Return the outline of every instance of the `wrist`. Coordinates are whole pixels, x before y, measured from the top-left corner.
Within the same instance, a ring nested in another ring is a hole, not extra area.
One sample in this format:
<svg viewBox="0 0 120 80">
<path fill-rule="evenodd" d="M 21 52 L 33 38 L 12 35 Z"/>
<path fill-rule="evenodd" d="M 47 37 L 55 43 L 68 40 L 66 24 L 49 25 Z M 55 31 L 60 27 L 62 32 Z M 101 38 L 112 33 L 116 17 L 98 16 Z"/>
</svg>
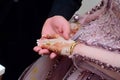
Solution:
<svg viewBox="0 0 120 80">
<path fill-rule="evenodd" d="M 73 52 L 74 48 L 77 44 L 75 41 L 71 41 L 70 45 L 66 47 L 62 48 L 61 53 L 61 55 L 71 56 Z"/>
<path fill-rule="evenodd" d="M 77 43 L 75 41 L 70 47 L 70 55 L 72 55 L 75 47 L 76 47 Z"/>
</svg>

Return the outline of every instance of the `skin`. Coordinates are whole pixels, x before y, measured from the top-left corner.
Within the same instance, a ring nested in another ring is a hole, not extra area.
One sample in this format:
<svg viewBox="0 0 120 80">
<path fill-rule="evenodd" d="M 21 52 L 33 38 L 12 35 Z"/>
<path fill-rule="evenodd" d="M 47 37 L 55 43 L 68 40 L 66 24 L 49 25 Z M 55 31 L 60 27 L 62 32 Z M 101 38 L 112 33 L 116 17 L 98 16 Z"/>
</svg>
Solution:
<svg viewBox="0 0 120 80">
<path fill-rule="evenodd" d="M 113 67 L 113 69 L 119 71 L 120 64 L 118 62 L 120 58 L 120 56 L 117 52 L 109 51 L 108 50 L 95 47 L 89 46 L 82 44 L 78 44 L 74 47 L 73 52 L 73 54 L 76 53 L 84 57 L 84 56 L 90 59 L 95 63 L 95 60 L 98 60 L 100 64 L 102 63 L 106 64 L 104 65 L 106 66 L 102 65 L 101 66 L 109 68 L 111 71 L 111 67 L 110 69 L 109 65 Z M 110 36 L 107 34 L 104 39 L 104 36 L 103 38 L 103 40 L 106 40 L 107 36 L 108 37 L 107 41 L 104 42 L 109 42 L 109 40 L 113 40 L 112 39 L 117 42 L 119 39 L 119 33 L 116 32 L 120 32 L 119 31 L 118 27 L 120 26 L 115 24 L 119 24 L 119 13 L 117 13 L 119 9 L 118 7 L 115 7 L 120 5 L 113 3 L 115 2 L 111 2 L 112 6 L 107 5 L 109 6 L 107 6 L 108 13 L 105 9 L 106 14 L 104 14 L 100 15 L 99 20 L 98 18 L 99 22 L 104 22 L 101 24 L 97 24 L 97 27 L 96 25 L 95 27 L 93 22 L 97 23 L 97 21 L 93 21 L 91 24 L 91 25 L 93 24 L 94 29 L 99 30 L 97 29 L 102 29 L 100 28 L 96 28 L 102 25 L 102 27 L 104 27 L 104 28 L 103 32 L 105 30 L 104 34 L 105 35 L 108 29 L 107 28 L 107 27 L 111 30 L 109 33 L 110 35 L 110 32 L 115 36 L 116 36 L 115 38 L 111 37 L 111 34 Z M 50 17 L 50 21 L 45 22 L 45 24 L 43 28 L 42 34 L 46 35 L 47 34 L 58 34 L 66 39 L 68 38 L 65 38 L 65 34 L 69 35 L 68 31 L 70 31 L 69 26 L 69 25 L 68 21 L 63 18 L 64 17 L 59 16 L 57 17 L 52 17 L 52 20 Z M 62 54 L 58 54 L 53 51 L 54 52 L 50 52 L 48 49 L 49 49 L 54 46 L 53 46 L 49 47 L 49 45 L 46 47 L 47 49 L 42 49 L 44 48 L 38 47 L 38 46 L 33 49 L 40 54 L 49 54 L 51 59 L 55 58 L 57 55 L 61 55 Z M 83 38 L 81 35 L 81 40 L 86 38 L 88 38 L 85 40 L 88 41 L 88 39 L 89 35 L 88 35 L 89 33 L 85 32 L 87 36 L 87 37 L 84 34 Z M 90 27 L 91 29 L 91 26 L 89 25 L 82 29 L 86 29 L 89 30 Z M 93 40 L 95 39 L 95 35 L 91 36 L 91 35 L 90 33 L 90 38 L 89 39 L 93 39 Z M 111 25 L 113 25 L 113 24 L 109 24 L 113 21 L 115 25 L 114 25 L 114 29 Z M 104 20 L 102 19 L 108 19 L 107 22 L 102 21 Z M 68 24 L 64 29 L 64 26 L 63 25 L 67 23 Z M 46 31 L 49 27 L 49 31 L 46 32 Z M 103 36 L 104 35 L 98 36 L 97 38 Z M 39 40 L 41 41 L 40 43 L 42 43 L 42 42 L 43 39 Z M 103 26 L 107 24 L 110 26 L 105 26 Z M 117 44 L 114 44 L 119 46 L 118 42 Z M 56 47 L 56 45 L 55 48 L 59 48 L 60 47 Z M 63 45 L 61 44 L 58 46 Z M 84 32 L 86 30 L 82 31 Z M 102 32 L 102 30 L 99 31 Z M 101 38 L 100 42 L 102 40 Z M 62 43 L 64 41 L 60 42 Z M 106 10 L 106 5 L 105 8 Z M 113 15 L 110 14 L 115 14 Z M 110 20 L 111 22 L 108 21 Z M 66 33 L 63 32 L 65 31 Z M 95 33 L 98 34 L 100 33 Z M 64 45 L 62 48 L 63 49 Z M 114 0 L 110 0 L 112 1 Z M 93 29 L 92 31 L 94 31 Z M 113 29 L 113 33 L 112 31 Z M 106 16 L 107 15 L 109 16 Z M 112 17 L 109 17 L 110 16 Z M 113 18 L 115 19 L 112 19 Z M 50 25 L 47 25 L 48 24 Z M 94 32 L 93 33 L 94 35 Z M 106 56 L 108 57 L 105 57 Z"/>
<path fill-rule="evenodd" d="M 117 62 L 120 60 L 119 56 L 120 58 L 120 55 L 118 53 L 110 51 L 107 50 L 94 47 L 92 47 L 82 44 L 78 44 L 74 47 L 73 52 L 73 54 L 76 53 L 82 56 L 86 56 L 90 59 L 98 60 L 99 61 L 106 64 L 107 63 L 113 67 L 114 69 L 114 66 L 118 68 L 120 67 L 120 64 Z M 64 37 L 66 37 L 65 34 L 67 34 L 69 36 L 70 33 L 69 32 L 70 30 L 69 23 L 64 18 L 60 16 L 58 16 L 49 18 L 50 19 L 50 23 L 48 19 L 47 23 L 46 21 L 45 24 L 43 27 L 42 34 L 46 35 L 49 34 L 49 35 L 58 34 L 60 36 L 66 39 L 69 39 L 69 37 L 67 38 Z M 60 42 L 59 47 L 57 46 L 59 45 L 50 46 L 52 45 L 44 45 L 45 47 L 43 48 L 42 46 L 38 46 L 34 47 L 34 51 L 38 52 L 40 55 L 45 54 L 43 55 L 47 54 L 47 55 L 49 54 L 51 59 L 55 58 L 57 55 L 61 55 L 63 54 L 56 53 L 55 54 L 54 49 L 61 48 L 62 50 L 65 46 L 66 45 L 62 45 L 62 42 L 67 42 L 63 40 L 63 41 Z M 49 39 L 54 39 L 54 37 L 50 38 L 49 36 L 49 38 L 45 37 L 43 37 L 41 38 L 39 43 L 42 45 L 43 41 L 46 39 L 51 40 Z M 60 23 L 60 21 L 57 23 L 56 21 L 58 20 L 57 19 L 62 21 Z M 62 26 L 65 24 L 69 24 L 67 25 L 64 25 L 67 27 Z M 48 29 L 49 27 L 49 31 L 46 31 L 46 29 Z M 68 45 L 68 47 L 72 46 L 70 45 L 72 44 Z M 55 45 L 55 41 L 53 41 L 54 43 Z M 58 23 L 60 25 L 57 25 Z M 68 31 L 66 30 L 67 28 L 68 30 Z M 108 57 L 103 57 L 106 56 Z M 49 26 L 48 24 L 49 22 Z M 60 41 L 59 39 L 58 41 Z M 63 43 L 65 44 L 67 43 Z M 61 51 L 60 49 L 59 51 Z M 56 40 L 56 37 L 55 38 Z M 50 50 L 52 51 L 49 51 Z"/>
<path fill-rule="evenodd" d="M 59 16 L 54 16 L 47 19 L 44 24 L 43 27 L 41 35 L 42 33 L 42 37 L 44 34 L 44 36 L 48 34 L 50 35 L 57 34 L 61 36 L 62 37 L 67 40 L 68 38 L 69 40 L 70 30 L 70 25 L 68 21 L 63 17 L 58 15 Z M 49 51 L 48 49 L 44 49 L 39 46 L 36 46 L 32 49 L 36 52 L 39 52 L 37 53 L 41 55 L 45 54 L 49 54 L 51 59 L 55 58 L 57 55 L 57 53 Z M 42 43 L 43 37 L 40 38 L 40 43 Z"/>
<path fill-rule="evenodd" d="M 102 49 L 90 46 L 88 46 L 82 43 L 79 43 L 73 47 L 72 54 L 78 54 L 82 56 L 86 56 L 90 59 L 98 60 L 104 63 L 107 63 L 112 66 L 120 67 L 120 64 L 117 62 L 120 60 L 119 56 L 120 58 L 120 55 L 115 52 L 113 52 L 100 48 Z M 71 47 L 74 43 L 74 41 L 70 40 L 71 39 L 67 40 L 65 39 L 60 36 L 52 35 L 48 35 L 45 37 L 41 38 L 40 42 L 38 43 L 40 43 L 37 48 L 39 48 L 38 52 L 40 53 L 38 54 L 50 54 L 50 58 L 52 59 L 56 57 L 58 55 L 62 55 L 71 56 L 69 52 L 63 53 L 61 51 L 66 48 L 70 49 Z M 47 49 L 54 52 L 51 53 L 48 51 L 44 51 Z M 102 57 L 104 56 L 109 56 L 107 57 Z M 115 59 L 113 58 L 116 57 Z M 55 52 L 57 53 L 54 53 Z"/>
</svg>

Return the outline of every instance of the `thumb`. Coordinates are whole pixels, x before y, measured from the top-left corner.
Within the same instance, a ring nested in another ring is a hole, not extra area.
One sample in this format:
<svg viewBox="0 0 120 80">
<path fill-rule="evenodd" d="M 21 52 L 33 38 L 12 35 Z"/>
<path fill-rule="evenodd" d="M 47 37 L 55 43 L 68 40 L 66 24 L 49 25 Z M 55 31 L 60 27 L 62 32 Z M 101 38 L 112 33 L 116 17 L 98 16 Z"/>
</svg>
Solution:
<svg viewBox="0 0 120 80">
<path fill-rule="evenodd" d="M 64 32 L 63 30 L 63 36 L 65 39 L 69 39 L 70 37 L 70 27 L 68 26 L 64 26 L 64 30 L 63 28 Z"/>
<path fill-rule="evenodd" d="M 66 32 L 64 32 L 63 35 L 63 37 L 67 40 L 71 37 L 69 36 L 70 34 Z"/>
</svg>

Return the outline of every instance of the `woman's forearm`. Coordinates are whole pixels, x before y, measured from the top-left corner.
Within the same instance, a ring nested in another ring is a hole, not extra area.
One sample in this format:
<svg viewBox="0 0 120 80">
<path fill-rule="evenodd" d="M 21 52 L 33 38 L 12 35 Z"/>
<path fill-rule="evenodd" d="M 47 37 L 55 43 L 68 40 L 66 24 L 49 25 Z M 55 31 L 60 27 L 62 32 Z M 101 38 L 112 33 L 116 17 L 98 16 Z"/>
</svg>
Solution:
<svg viewBox="0 0 120 80">
<path fill-rule="evenodd" d="M 76 45 L 73 51 L 73 54 L 78 54 L 83 57 L 87 57 L 87 58 L 95 60 L 93 61 L 98 61 L 103 63 L 107 65 L 107 66 L 111 65 L 111 66 L 120 68 L 120 63 L 117 61 L 120 61 L 120 54 L 113 52 L 108 51 L 103 49 L 101 49 L 94 47 L 88 46 L 83 44 L 80 44 Z"/>
</svg>

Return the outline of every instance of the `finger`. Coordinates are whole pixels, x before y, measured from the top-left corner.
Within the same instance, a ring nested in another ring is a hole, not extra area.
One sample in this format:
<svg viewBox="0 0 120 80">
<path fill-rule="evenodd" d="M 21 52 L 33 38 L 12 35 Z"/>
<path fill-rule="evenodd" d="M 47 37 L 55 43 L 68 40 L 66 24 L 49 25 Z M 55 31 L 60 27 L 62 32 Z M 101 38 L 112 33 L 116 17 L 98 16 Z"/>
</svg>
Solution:
<svg viewBox="0 0 120 80">
<path fill-rule="evenodd" d="M 67 41 L 70 37 L 70 34 L 66 32 L 65 33 L 64 31 L 63 36 Z"/>
<path fill-rule="evenodd" d="M 69 39 L 70 35 L 70 27 L 66 26 L 65 28 L 64 26 L 63 36 L 65 39 Z"/>
<path fill-rule="evenodd" d="M 42 44 L 41 47 L 42 49 L 46 49 L 50 50 L 51 48 L 50 49 L 50 44 L 48 43 L 44 44 Z"/>
<path fill-rule="evenodd" d="M 52 53 L 50 55 L 51 60 L 52 59 L 54 59 L 57 55 L 58 54 Z"/>
<path fill-rule="evenodd" d="M 56 27 L 56 32 L 61 33 L 63 32 L 62 27 L 58 27 L 57 29 Z"/>
<path fill-rule="evenodd" d="M 42 49 L 38 46 L 36 46 L 32 49 L 36 52 L 38 52 Z"/>
<path fill-rule="evenodd" d="M 50 54 L 50 51 L 47 49 L 43 49 L 39 51 L 40 56 L 41 55 L 46 54 L 44 55 L 49 54 Z"/>
<path fill-rule="evenodd" d="M 43 37 L 41 38 L 51 39 L 58 38 L 60 36 L 57 34 L 45 34 L 41 36 Z"/>
<path fill-rule="evenodd" d="M 40 46 L 45 49 L 49 49 L 48 50 L 53 52 L 58 53 L 59 51 L 55 46 L 45 45 Z"/>
</svg>

